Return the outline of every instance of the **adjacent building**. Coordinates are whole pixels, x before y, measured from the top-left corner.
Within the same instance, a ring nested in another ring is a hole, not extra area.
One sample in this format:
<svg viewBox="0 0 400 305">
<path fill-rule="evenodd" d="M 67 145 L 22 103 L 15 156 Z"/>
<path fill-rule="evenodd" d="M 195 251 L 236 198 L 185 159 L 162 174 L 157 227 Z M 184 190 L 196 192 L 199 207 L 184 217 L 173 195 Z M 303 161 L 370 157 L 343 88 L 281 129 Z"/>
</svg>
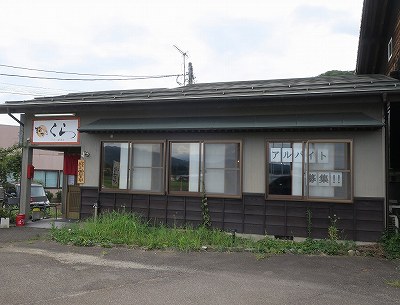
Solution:
<svg viewBox="0 0 400 305">
<path fill-rule="evenodd" d="M 384 0 L 380 1 L 368 0 L 364 0 L 363 13 L 360 34 L 356 72 L 359 74 L 383 74 L 400 80 L 400 2 L 395 0 Z M 389 205 L 389 211 L 393 214 L 392 218 L 394 225 L 399 226 L 400 210 L 400 122 L 400 103 L 395 100 L 387 100 L 384 110 L 386 116 L 387 126 L 386 130 L 387 160 L 387 164 L 388 168 L 386 180 L 387 194 Z"/>
<path fill-rule="evenodd" d="M 32 165 L 35 167 L 34 180 L 41 183 L 48 190 L 54 192 L 61 190 L 63 178 L 63 152 L 36 149 L 34 152 Z M 0 148 L 7 148 L 19 143 L 19 134 L 20 128 L 19 126 L 5 125 L 0 124 Z"/>
</svg>

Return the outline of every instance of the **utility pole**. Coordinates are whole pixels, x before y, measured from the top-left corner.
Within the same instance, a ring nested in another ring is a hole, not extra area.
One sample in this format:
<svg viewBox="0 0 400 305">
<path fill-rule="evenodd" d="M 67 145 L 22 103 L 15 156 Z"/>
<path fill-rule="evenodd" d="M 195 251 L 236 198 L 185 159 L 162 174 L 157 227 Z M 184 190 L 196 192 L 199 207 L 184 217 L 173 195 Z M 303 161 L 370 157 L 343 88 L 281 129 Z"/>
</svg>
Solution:
<svg viewBox="0 0 400 305">
<path fill-rule="evenodd" d="M 188 85 L 192 85 L 194 81 L 193 68 L 193 66 L 191 62 L 189 62 L 188 65 Z"/>
</svg>

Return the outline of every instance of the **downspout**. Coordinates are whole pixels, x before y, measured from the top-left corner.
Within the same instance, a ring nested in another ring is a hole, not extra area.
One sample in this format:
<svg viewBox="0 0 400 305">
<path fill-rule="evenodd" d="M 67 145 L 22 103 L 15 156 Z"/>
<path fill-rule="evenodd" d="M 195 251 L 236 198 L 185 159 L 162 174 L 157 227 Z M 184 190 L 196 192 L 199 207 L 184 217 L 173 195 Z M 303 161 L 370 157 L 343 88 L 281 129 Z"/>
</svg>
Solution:
<svg viewBox="0 0 400 305">
<path fill-rule="evenodd" d="M 382 100 L 384 104 L 383 111 L 384 109 L 384 113 L 385 141 L 384 147 L 385 151 L 385 203 L 384 201 L 385 207 L 385 218 L 384 216 L 385 224 L 385 229 L 387 229 L 388 222 L 389 208 L 389 187 L 390 177 L 389 173 L 390 159 L 390 103 L 387 98 L 387 94 L 383 92 L 382 96 Z"/>
</svg>

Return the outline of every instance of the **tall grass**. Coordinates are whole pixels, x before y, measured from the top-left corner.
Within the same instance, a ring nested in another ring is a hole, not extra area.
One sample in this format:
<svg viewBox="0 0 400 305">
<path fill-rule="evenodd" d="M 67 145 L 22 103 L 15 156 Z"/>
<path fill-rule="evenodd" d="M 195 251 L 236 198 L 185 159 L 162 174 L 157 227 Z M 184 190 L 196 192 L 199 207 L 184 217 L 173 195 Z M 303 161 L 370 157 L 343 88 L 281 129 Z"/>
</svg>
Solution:
<svg viewBox="0 0 400 305">
<path fill-rule="evenodd" d="M 297 242 L 281 240 L 266 237 L 259 241 L 238 237 L 216 229 L 209 229 L 204 227 L 168 228 L 162 225 L 158 226 L 152 226 L 145 222 L 137 214 L 112 212 L 100 215 L 97 220 L 91 219 L 62 228 L 52 228 L 51 233 L 54 240 L 62 243 L 83 246 L 100 245 L 104 247 L 111 247 L 115 245 L 124 245 L 152 249 L 175 249 L 181 251 L 198 251 L 204 246 L 218 251 L 229 250 L 247 250 L 264 254 L 296 253 L 313 254 L 325 253 L 330 255 L 347 254 L 347 250 L 356 248 L 353 242 L 344 243 L 330 240 L 317 240 L 308 239 L 303 242 Z"/>
</svg>

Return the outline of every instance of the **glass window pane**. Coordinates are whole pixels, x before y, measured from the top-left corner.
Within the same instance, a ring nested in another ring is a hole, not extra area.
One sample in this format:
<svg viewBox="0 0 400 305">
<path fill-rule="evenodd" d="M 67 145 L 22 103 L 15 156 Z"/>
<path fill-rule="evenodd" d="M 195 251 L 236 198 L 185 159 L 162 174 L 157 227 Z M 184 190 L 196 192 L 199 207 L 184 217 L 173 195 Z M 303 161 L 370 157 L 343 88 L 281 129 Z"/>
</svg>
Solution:
<svg viewBox="0 0 400 305">
<path fill-rule="evenodd" d="M 34 173 L 34 182 L 42 185 L 45 186 L 46 179 L 45 178 L 45 171 L 37 170 L 35 170 Z"/>
<path fill-rule="evenodd" d="M 309 143 L 308 148 L 308 155 L 314 154 L 316 156 L 309 158 L 308 187 L 308 194 L 310 198 L 328 198 L 342 200 L 347 199 L 351 199 L 351 186 L 350 157 L 350 143 Z"/>
<path fill-rule="evenodd" d="M 163 188 L 163 144 L 133 144 L 132 165 L 133 163 L 132 174 L 132 183 L 131 190 L 143 191 L 162 192 Z"/>
<path fill-rule="evenodd" d="M 268 165 L 269 169 L 268 182 L 268 194 L 273 195 L 282 195 L 303 196 L 303 143 L 290 143 L 286 142 L 284 143 L 274 142 L 272 143 L 268 143 L 269 152 L 268 153 Z"/>
<path fill-rule="evenodd" d="M 127 183 L 128 179 L 127 175 L 128 169 L 128 159 L 129 143 L 104 143 L 103 146 L 102 174 L 102 184 L 103 188 L 127 189 Z"/>
<path fill-rule="evenodd" d="M 240 194 L 240 145 L 236 143 L 218 144 L 210 143 L 205 143 L 205 189 L 206 193 L 213 193 L 231 195 L 236 195 Z"/>
<path fill-rule="evenodd" d="M 171 143 L 170 166 L 169 189 L 171 191 L 180 191 L 199 192 L 200 166 L 200 143 Z"/>
<path fill-rule="evenodd" d="M 46 174 L 46 183 L 45 187 L 52 188 L 57 188 L 58 178 L 58 172 L 52 171 L 47 171 Z"/>
</svg>

